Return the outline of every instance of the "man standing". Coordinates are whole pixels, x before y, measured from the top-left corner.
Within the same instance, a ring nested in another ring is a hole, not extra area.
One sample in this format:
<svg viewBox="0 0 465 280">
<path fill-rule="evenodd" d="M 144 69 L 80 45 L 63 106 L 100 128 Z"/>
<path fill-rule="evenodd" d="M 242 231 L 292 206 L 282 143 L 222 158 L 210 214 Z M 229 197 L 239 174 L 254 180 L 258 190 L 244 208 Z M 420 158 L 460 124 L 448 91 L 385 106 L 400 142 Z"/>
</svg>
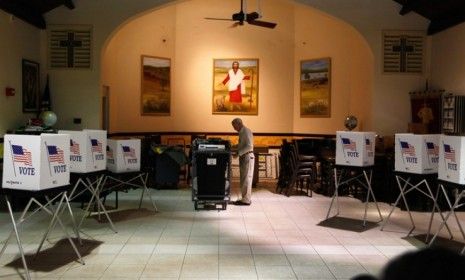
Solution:
<svg viewBox="0 0 465 280">
<path fill-rule="evenodd" d="M 242 95 L 245 94 L 245 84 L 244 80 L 250 80 L 250 76 L 246 76 L 243 72 L 239 67 L 239 62 L 235 60 L 232 64 L 232 69 L 228 70 L 228 74 L 222 83 L 224 85 L 229 82 L 228 86 L 229 96 L 229 101 L 232 106 L 236 104 L 240 106 L 242 103 Z"/>
<path fill-rule="evenodd" d="M 238 152 L 239 157 L 240 179 L 240 185 L 242 198 L 234 202 L 234 205 L 251 205 L 251 199 L 252 185 L 254 169 L 254 160 L 255 160 L 253 152 L 253 135 L 250 129 L 244 126 L 242 120 L 239 118 L 235 118 L 232 122 L 233 128 L 237 131 L 239 135 Z"/>
</svg>

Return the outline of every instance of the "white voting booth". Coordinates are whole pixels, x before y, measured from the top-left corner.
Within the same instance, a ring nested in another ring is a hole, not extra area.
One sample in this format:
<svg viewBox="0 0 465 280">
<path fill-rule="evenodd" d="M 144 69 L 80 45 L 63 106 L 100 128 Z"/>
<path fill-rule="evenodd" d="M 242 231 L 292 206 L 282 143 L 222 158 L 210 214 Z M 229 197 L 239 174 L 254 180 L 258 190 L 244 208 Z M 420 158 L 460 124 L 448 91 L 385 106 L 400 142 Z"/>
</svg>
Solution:
<svg viewBox="0 0 465 280">
<path fill-rule="evenodd" d="M 335 201 L 337 206 L 337 211 L 335 216 L 339 215 L 339 206 L 338 199 L 340 187 L 355 181 L 367 189 L 367 196 L 365 202 L 365 209 L 363 221 L 363 226 L 366 226 L 368 204 L 371 196 L 374 202 L 381 221 L 382 216 L 372 189 L 371 185 L 375 153 L 375 132 L 364 132 L 336 131 L 336 165 L 334 168 L 334 175 L 335 191 L 330 204 L 327 214 L 326 219 L 328 219 Z"/>
<path fill-rule="evenodd" d="M 60 130 L 59 133 L 64 134 L 68 134 L 70 138 L 68 145 L 70 164 L 70 171 L 74 173 L 87 173 L 97 171 L 105 170 L 107 161 L 106 160 L 107 132 L 103 130 L 91 130 L 85 129 L 81 131 Z"/>
<path fill-rule="evenodd" d="M 375 143 L 375 132 L 358 132 L 340 131 L 336 131 L 336 165 L 361 166 L 369 166 L 374 165 Z"/>
<path fill-rule="evenodd" d="M 4 135 L 4 155 L 2 187 L 4 191 L 14 194 L 18 191 L 27 191 L 25 196 L 31 195 L 22 213 L 21 217 L 15 218 L 9 198 L 5 195 L 7 205 L 13 228 L 4 243 L 1 252 L 3 252 L 13 236 L 15 235 L 27 279 L 31 279 L 28 268 L 19 230 L 23 229 L 23 223 L 37 213 L 44 213 L 50 216 L 50 228 L 55 223 L 59 225 L 72 247 L 81 264 L 85 263 L 66 229 L 60 217 L 63 212 L 67 209 L 77 237 L 80 241 L 79 235 L 67 195 L 67 186 L 70 181 L 70 167 L 69 150 L 70 136 L 65 134 L 42 134 L 40 135 Z M 49 228 L 43 236 L 36 254 L 40 251 L 51 230 Z M 45 196 L 45 202 L 36 199 L 35 194 Z M 28 194 L 32 190 L 35 195 Z"/>
<path fill-rule="evenodd" d="M 465 136 L 453 136 L 441 135 L 440 139 L 438 175 L 438 179 L 440 179 L 439 186 L 445 198 L 448 198 L 448 193 L 446 189 L 450 189 L 454 191 L 454 200 L 446 199 L 449 207 L 449 211 L 446 215 L 431 241 L 431 245 L 440 233 L 444 226 L 448 229 L 452 239 L 452 235 L 447 223 L 447 222 L 450 217 L 454 216 L 463 238 L 465 238 L 465 233 L 463 230 L 462 221 L 456 213 L 456 210 L 462 207 L 465 196 Z M 461 254 L 465 254 L 465 246 L 461 249 Z"/>
<path fill-rule="evenodd" d="M 402 134 L 395 134 L 395 169 L 396 171 L 420 174 L 430 174 L 438 172 L 439 146 L 439 134 L 430 134 L 420 135 L 404 133 Z"/>
<path fill-rule="evenodd" d="M 107 154 L 107 169 L 112 172 L 116 173 L 129 172 L 134 172 L 140 170 L 141 151 L 141 139 L 130 139 L 120 140 L 108 139 L 106 152 Z"/>
<path fill-rule="evenodd" d="M 439 152 L 438 178 L 442 180 L 447 181 L 458 184 L 465 184 L 465 136 L 453 136 L 441 135 L 440 139 Z"/>
<path fill-rule="evenodd" d="M 444 221 L 444 218 L 437 204 L 436 197 L 433 192 L 434 189 L 430 187 L 431 183 L 436 181 L 438 171 L 439 149 L 439 141 L 440 135 L 436 134 L 422 134 L 400 133 L 395 135 L 395 169 L 396 173 L 395 176 L 400 192 L 381 228 L 383 230 L 399 203 L 403 202 L 408 213 L 412 226 L 407 235 L 410 235 L 416 227 L 405 196 L 409 193 L 415 190 L 431 200 L 433 204 L 431 219 L 429 224 L 425 242 L 428 242 L 431 229 L 433 215 L 436 211 Z"/>
<path fill-rule="evenodd" d="M 68 147 L 70 139 L 68 135 L 52 134 L 41 134 L 40 136 L 34 135 L 5 135 L 4 142 L 4 158 L 2 187 L 7 189 L 28 190 L 36 191 L 68 185 L 70 180 L 69 159 L 69 151 Z"/>
</svg>

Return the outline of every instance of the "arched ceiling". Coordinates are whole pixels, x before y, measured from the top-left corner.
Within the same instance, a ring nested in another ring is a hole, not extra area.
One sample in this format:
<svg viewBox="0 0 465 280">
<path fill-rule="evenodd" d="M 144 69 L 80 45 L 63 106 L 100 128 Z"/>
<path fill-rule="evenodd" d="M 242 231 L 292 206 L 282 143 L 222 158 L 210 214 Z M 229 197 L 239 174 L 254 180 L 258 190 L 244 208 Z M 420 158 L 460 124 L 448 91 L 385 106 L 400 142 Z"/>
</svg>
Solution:
<svg viewBox="0 0 465 280">
<path fill-rule="evenodd" d="M 393 0 L 401 5 L 399 8 L 399 15 L 405 15 L 412 12 L 416 13 L 429 20 L 428 35 L 434 34 L 465 21 L 465 1 L 461 0 Z M 43 15 L 52 10 L 60 6 L 64 6 L 70 9 L 74 9 L 74 5 L 73 0 L 0 0 L 0 9 L 1 9 L 41 29 L 46 29 L 46 24 Z"/>
</svg>

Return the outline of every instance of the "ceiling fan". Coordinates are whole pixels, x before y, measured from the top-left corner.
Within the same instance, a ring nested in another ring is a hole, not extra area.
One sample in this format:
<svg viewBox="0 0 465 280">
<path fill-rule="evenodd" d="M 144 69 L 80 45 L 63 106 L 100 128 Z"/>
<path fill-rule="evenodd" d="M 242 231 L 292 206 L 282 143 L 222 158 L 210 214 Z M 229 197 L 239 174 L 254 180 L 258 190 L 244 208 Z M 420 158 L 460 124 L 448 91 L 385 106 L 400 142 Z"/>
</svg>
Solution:
<svg viewBox="0 0 465 280">
<path fill-rule="evenodd" d="M 257 1 L 258 7 L 258 12 L 254 12 L 248 13 L 246 11 L 246 0 L 241 0 L 241 7 L 240 12 L 236 13 L 233 14 L 231 18 L 219 18 L 207 17 L 204 19 L 213 20 L 217 20 L 236 21 L 235 25 L 243 25 L 245 21 L 249 24 L 272 29 L 276 27 L 277 24 L 275 23 L 265 21 L 257 20 L 262 17 L 261 13 L 260 12 L 260 0 Z"/>
</svg>

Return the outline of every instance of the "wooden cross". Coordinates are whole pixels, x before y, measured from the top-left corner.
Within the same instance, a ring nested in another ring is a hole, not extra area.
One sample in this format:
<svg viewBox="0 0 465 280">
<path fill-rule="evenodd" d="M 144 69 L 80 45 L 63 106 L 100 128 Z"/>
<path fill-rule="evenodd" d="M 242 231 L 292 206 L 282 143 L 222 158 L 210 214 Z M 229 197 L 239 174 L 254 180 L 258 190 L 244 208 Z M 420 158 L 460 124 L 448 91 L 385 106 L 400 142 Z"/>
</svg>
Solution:
<svg viewBox="0 0 465 280">
<path fill-rule="evenodd" d="M 407 38 L 403 37 L 401 37 L 400 40 L 400 45 L 394 45 L 392 51 L 395 52 L 401 53 L 400 54 L 400 72 L 406 72 L 407 64 L 407 53 L 415 51 L 414 50 L 414 46 L 410 45 L 407 45 Z"/>
<path fill-rule="evenodd" d="M 81 47 L 82 45 L 82 41 L 75 40 L 75 33 L 73 32 L 68 32 L 68 39 L 66 40 L 60 41 L 60 47 L 66 47 L 67 49 L 67 54 L 68 58 L 67 61 L 68 67 L 74 67 L 74 48 L 77 47 Z"/>
</svg>

